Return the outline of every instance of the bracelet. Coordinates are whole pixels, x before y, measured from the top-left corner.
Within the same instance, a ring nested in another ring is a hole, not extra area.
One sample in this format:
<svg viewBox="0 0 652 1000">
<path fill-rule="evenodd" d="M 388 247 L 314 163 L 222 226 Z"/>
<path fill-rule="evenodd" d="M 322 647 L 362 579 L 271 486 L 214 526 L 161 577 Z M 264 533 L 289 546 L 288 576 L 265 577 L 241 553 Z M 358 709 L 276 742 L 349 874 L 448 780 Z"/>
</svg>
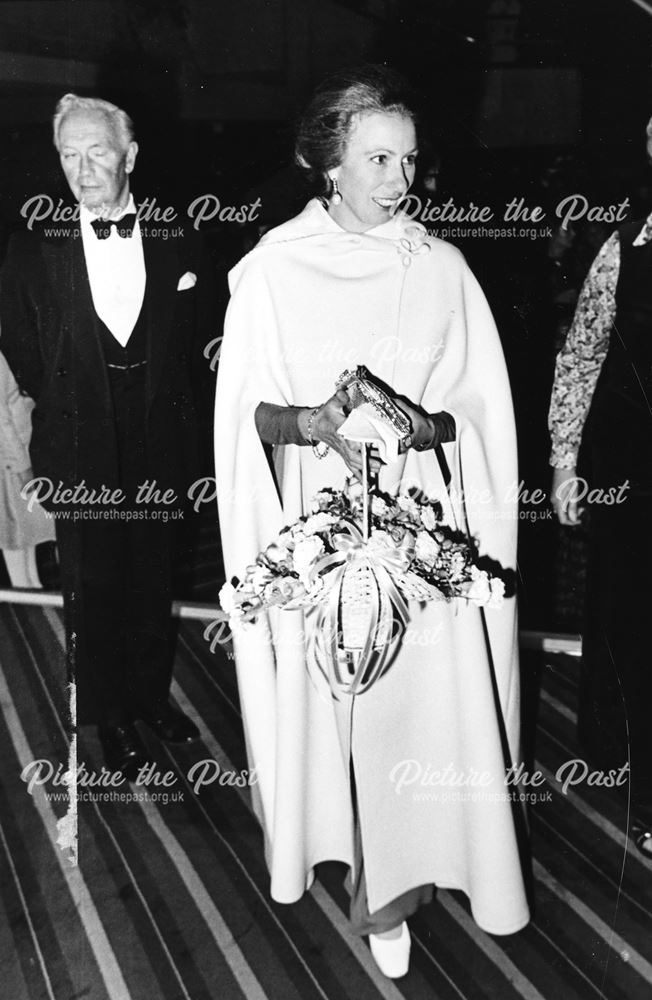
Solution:
<svg viewBox="0 0 652 1000">
<path fill-rule="evenodd" d="M 314 420 L 320 408 L 321 407 L 316 407 L 311 412 L 308 419 L 307 428 L 308 437 L 314 454 L 318 459 L 324 459 L 330 450 L 329 445 L 324 442 L 315 442 L 313 436 L 313 430 Z"/>
</svg>

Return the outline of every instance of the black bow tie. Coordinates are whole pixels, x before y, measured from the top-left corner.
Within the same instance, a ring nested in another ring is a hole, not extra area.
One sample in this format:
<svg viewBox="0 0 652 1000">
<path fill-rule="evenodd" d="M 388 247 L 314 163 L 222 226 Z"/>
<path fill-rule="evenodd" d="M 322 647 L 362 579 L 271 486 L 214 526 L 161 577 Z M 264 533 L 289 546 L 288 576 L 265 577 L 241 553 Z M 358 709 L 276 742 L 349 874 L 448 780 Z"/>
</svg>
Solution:
<svg viewBox="0 0 652 1000">
<path fill-rule="evenodd" d="M 91 221 L 91 225 L 98 239 L 103 240 L 107 239 L 110 235 L 112 226 L 115 226 L 117 232 L 120 237 L 126 238 L 132 235 L 137 216 L 135 212 L 126 214 L 117 220 L 105 219 L 98 218 Z"/>
</svg>

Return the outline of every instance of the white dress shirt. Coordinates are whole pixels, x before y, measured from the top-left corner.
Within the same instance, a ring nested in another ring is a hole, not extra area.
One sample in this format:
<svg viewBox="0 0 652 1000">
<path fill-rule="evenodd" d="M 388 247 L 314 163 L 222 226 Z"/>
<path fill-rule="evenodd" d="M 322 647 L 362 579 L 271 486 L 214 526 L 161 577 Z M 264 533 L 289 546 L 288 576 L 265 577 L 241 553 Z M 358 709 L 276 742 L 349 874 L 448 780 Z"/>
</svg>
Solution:
<svg viewBox="0 0 652 1000">
<path fill-rule="evenodd" d="M 98 217 L 82 205 L 80 209 L 81 234 L 93 301 L 96 312 L 118 342 L 124 347 L 128 341 L 140 314 L 145 291 L 146 276 L 141 229 L 137 218 L 131 237 L 121 237 L 113 226 L 108 238 L 102 240 L 97 237 L 90 223 Z M 129 196 L 128 204 L 116 220 L 128 213 L 136 211 L 133 195 Z"/>
</svg>

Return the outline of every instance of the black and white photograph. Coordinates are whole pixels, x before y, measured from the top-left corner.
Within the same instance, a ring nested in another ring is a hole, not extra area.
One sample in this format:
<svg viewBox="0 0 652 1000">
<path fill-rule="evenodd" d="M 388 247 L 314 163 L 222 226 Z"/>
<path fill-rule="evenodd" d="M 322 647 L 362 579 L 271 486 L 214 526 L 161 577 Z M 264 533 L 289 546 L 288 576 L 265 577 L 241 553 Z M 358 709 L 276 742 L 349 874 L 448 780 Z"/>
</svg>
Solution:
<svg viewBox="0 0 652 1000">
<path fill-rule="evenodd" d="M 652 603 L 652 0 L 1 0 L 0 28 L 0 996 L 10 1000 L 647 1000 L 652 996 L 652 652 L 644 633 Z"/>
</svg>

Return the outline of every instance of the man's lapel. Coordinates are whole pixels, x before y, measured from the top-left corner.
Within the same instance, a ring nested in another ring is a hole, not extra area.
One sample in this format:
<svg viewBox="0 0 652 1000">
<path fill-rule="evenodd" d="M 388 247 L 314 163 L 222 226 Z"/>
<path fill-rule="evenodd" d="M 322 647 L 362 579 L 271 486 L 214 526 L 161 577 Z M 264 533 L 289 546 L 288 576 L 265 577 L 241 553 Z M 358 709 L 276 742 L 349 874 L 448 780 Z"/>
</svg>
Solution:
<svg viewBox="0 0 652 1000">
<path fill-rule="evenodd" d="M 147 323 L 147 386 L 148 406 L 152 400 L 160 379 L 167 350 L 167 342 L 171 329 L 175 303 L 178 262 L 174 241 L 144 237 L 143 244 L 146 274 L 146 287 L 144 305 Z"/>
<path fill-rule="evenodd" d="M 79 225 L 74 226 L 66 236 L 48 241 L 46 253 L 52 270 L 53 286 L 58 292 L 63 324 L 68 329 L 73 346 L 89 376 L 89 385 L 100 379 L 103 392 L 108 399 L 109 388 L 99 332 L 99 321 L 94 307 Z"/>
</svg>

